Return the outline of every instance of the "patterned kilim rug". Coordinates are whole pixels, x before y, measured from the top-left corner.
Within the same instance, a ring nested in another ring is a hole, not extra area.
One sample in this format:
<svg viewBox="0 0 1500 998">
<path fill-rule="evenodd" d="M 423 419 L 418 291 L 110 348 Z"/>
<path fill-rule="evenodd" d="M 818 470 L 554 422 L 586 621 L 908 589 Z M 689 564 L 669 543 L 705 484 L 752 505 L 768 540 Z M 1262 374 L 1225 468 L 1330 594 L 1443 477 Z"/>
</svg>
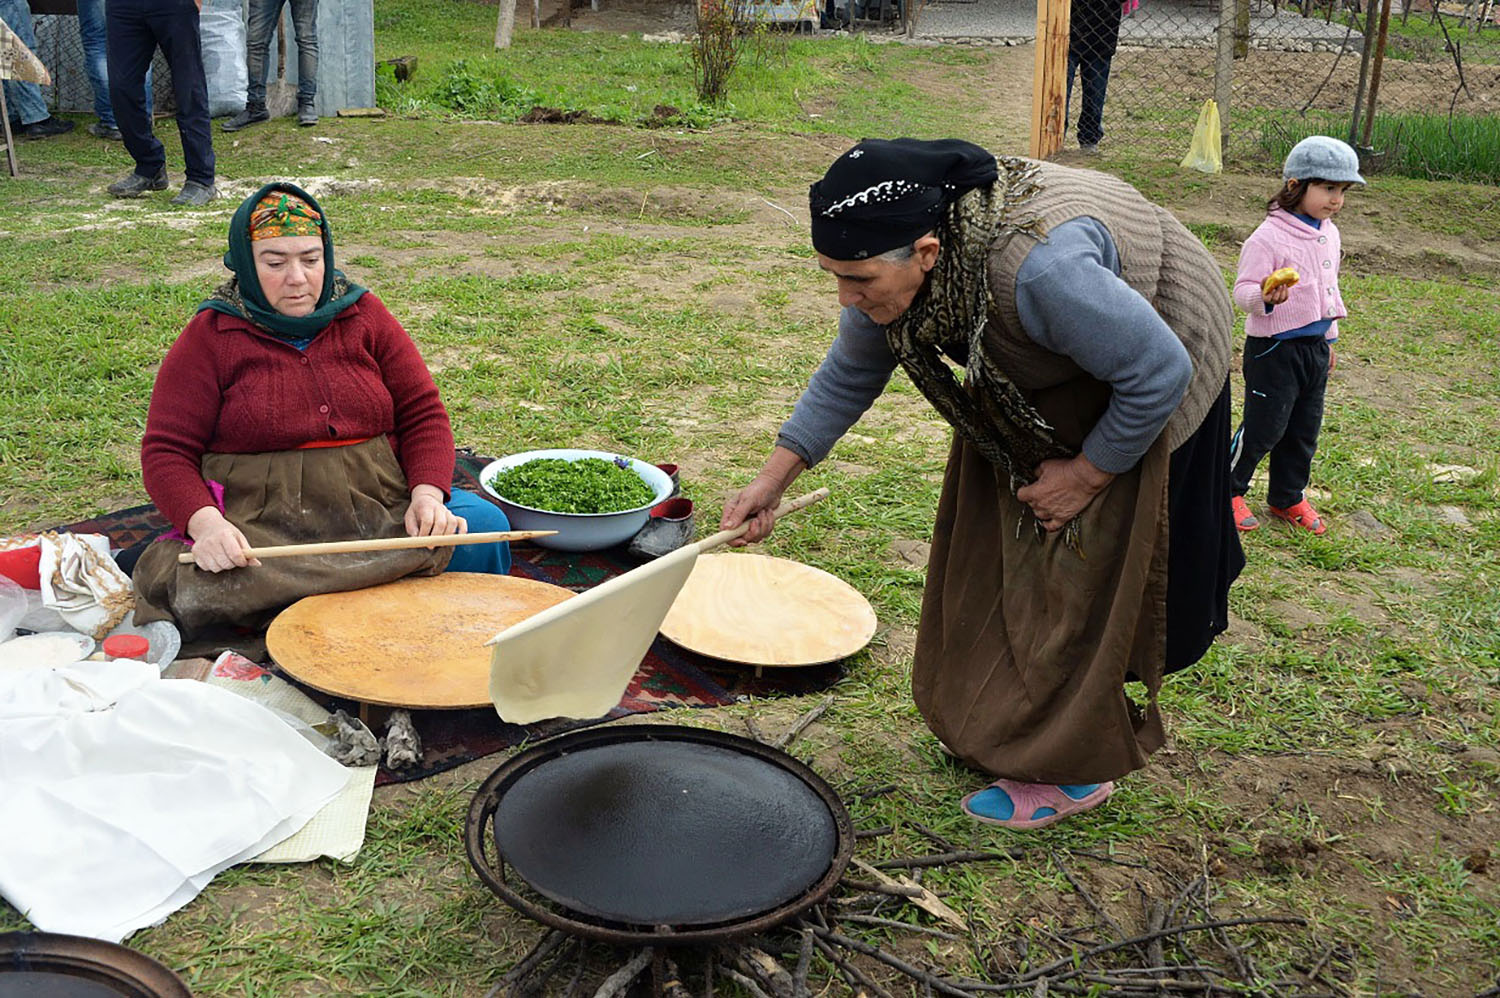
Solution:
<svg viewBox="0 0 1500 998">
<path fill-rule="evenodd" d="M 606 719 L 679 707 L 713 707 L 733 703 L 746 696 L 802 695 L 829 687 L 843 675 L 842 662 L 802 669 L 767 670 L 760 678 L 752 670 L 686 651 L 658 635 L 620 704 Z M 381 767 L 376 785 L 420 779 L 527 741 L 600 722 L 559 720 L 524 726 L 503 723 L 492 709 L 412 712 L 424 749 L 421 766 L 392 772 Z M 640 564 L 621 547 L 597 552 L 567 553 L 519 543 L 513 547 L 513 574 L 582 592 Z M 145 543 L 167 528 L 167 523 L 149 503 L 56 528 L 64 532 L 105 534 L 118 550 Z M 484 496 L 477 476 L 490 459 L 461 448 L 457 453 L 453 486 Z M 311 697 L 331 709 L 340 707 L 357 714 L 357 705 L 299 685 Z"/>
</svg>

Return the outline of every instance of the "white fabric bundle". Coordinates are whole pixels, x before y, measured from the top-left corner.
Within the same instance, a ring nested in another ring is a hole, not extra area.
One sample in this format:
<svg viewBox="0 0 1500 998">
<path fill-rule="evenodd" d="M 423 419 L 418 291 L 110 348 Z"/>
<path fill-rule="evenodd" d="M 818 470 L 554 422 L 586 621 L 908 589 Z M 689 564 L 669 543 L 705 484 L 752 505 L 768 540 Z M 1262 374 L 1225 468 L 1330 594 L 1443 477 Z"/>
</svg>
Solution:
<svg viewBox="0 0 1500 998">
<path fill-rule="evenodd" d="M 101 640 L 134 608 L 134 592 L 131 581 L 116 564 L 109 553 L 108 540 L 102 535 L 83 535 L 47 532 L 38 538 L 41 553 L 39 571 L 43 604 L 56 610 L 73 630 Z"/>
<path fill-rule="evenodd" d="M 263 706 L 201 682 L 160 679 L 155 665 L 121 660 L 0 674 L 0 893 L 38 928 L 117 942 L 139 928 L 157 923 L 195 897 L 218 872 L 287 838 L 344 788 L 350 776 Z"/>
</svg>

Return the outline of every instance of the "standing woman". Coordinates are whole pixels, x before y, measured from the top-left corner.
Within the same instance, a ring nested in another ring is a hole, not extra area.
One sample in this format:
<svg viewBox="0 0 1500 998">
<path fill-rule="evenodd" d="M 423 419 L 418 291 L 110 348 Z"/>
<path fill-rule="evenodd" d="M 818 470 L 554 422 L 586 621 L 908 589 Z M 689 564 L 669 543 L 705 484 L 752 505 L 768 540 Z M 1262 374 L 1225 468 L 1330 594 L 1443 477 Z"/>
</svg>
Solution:
<svg viewBox="0 0 1500 998">
<path fill-rule="evenodd" d="M 148 548 L 134 567 L 138 622 L 172 617 L 189 634 L 222 625 L 257 627 L 305 595 L 362 588 L 413 575 L 432 575 L 448 570 L 506 573 L 511 562 L 507 544 L 366 552 L 322 558 L 248 559 L 245 547 L 363 538 L 439 535 L 509 529 L 503 512 L 478 496 L 450 489 L 456 456 L 449 418 L 415 344 L 379 299 L 335 270 L 331 231 L 320 207 L 310 195 L 289 183 L 272 183 L 242 202 L 231 222 L 225 263 L 234 275 L 206 301 L 167 353 L 155 382 L 141 451 L 146 491 L 176 530 Z M 197 564 L 179 565 L 176 556 L 191 546 Z"/>
<path fill-rule="evenodd" d="M 759 475 L 724 505 L 723 528 L 754 520 L 743 541 L 758 541 L 771 530 L 770 513 L 794 478 L 820 460 L 880 394 L 898 364 L 955 430 L 936 521 L 913 665 L 913 696 L 930 728 L 953 754 L 999 778 L 963 799 L 961 807 L 976 819 L 1015 828 L 1040 827 L 1103 802 L 1118 777 L 1141 767 L 1166 738 L 1156 697 L 1164 674 L 1194 664 L 1227 624 L 1227 589 L 1244 562 L 1227 506 L 1230 397 L 1227 378 L 1232 312 L 1219 268 L 1200 242 L 1165 211 L 1113 176 L 991 154 L 967 141 L 865 140 L 838 159 L 810 192 L 813 243 L 821 266 L 837 280 L 842 311 L 837 338 L 791 414 Z M 1125 692 L 1130 679 L 1142 681 L 1148 700 L 1140 707 Z"/>
</svg>

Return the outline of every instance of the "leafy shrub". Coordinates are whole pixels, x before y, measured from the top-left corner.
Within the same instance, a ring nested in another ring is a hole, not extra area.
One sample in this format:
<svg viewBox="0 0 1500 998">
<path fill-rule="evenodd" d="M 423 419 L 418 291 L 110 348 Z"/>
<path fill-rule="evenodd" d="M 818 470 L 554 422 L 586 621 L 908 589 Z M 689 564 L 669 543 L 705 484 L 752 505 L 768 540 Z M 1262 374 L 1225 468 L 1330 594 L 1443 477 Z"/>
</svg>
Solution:
<svg viewBox="0 0 1500 998">
<path fill-rule="evenodd" d="M 744 46 L 746 37 L 743 30 L 747 22 L 744 4 L 739 0 L 696 0 L 696 31 L 691 41 L 690 54 L 694 69 L 696 89 L 701 102 L 711 105 L 723 104 L 727 97 L 729 82 Z"/>
<path fill-rule="evenodd" d="M 456 59 L 447 66 L 441 79 L 429 96 L 432 101 L 462 114 L 474 116 L 490 116 L 502 119 L 513 119 L 524 114 L 539 103 L 536 92 L 515 82 L 503 75 L 490 76 L 478 71 L 465 59 Z"/>
</svg>

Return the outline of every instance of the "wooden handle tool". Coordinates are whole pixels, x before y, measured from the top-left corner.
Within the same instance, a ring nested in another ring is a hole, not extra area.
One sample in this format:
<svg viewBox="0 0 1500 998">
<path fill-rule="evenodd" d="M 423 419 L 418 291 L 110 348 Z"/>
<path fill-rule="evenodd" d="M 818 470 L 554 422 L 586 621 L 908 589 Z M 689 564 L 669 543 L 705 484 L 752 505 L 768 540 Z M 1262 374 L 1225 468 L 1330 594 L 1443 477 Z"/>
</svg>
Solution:
<svg viewBox="0 0 1500 998">
<path fill-rule="evenodd" d="M 270 546 L 242 549 L 246 556 L 260 559 L 304 555 L 321 555 L 383 550 L 442 547 L 481 543 L 518 541 L 553 535 L 558 532 L 551 530 L 525 530 L 482 532 L 433 536 L 380 538 Z M 178 555 L 178 562 L 182 564 L 195 564 L 195 556 L 191 550 Z"/>
<path fill-rule="evenodd" d="M 830 490 L 825 486 L 799 497 L 782 503 L 772 513 L 773 519 L 778 520 L 784 516 L 820 501 L 830 495 Z M 711 535 L 695 543 L 698 550 L 702 553 L 740 537 L 750 529 L 749 521 L 737 527 Z"/>
</svg>

